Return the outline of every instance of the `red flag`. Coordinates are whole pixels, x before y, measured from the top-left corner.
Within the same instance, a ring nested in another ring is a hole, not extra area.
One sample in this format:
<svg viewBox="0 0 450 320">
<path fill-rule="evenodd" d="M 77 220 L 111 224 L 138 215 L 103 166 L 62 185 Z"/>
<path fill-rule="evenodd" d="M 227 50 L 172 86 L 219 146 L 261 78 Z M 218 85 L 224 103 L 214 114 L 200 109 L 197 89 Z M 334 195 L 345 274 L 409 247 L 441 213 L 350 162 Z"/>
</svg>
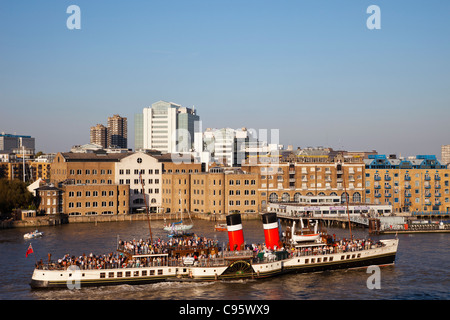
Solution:
<svg viewBox="0 0 450 320">
<path fill-rule="evenodd" d="M 26 256 L 27 258 L 29 254 L 34 253 L 33 249 L 31 245 L 32 244 L 30 244 L 26 252 Z"/>
</svg>

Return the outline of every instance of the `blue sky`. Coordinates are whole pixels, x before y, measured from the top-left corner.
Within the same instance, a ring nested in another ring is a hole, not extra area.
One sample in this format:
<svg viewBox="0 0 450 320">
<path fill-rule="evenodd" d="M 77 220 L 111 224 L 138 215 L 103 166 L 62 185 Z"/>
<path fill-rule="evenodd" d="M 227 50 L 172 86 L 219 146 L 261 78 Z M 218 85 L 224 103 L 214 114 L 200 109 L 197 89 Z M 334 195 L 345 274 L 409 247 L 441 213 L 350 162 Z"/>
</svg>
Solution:
<svg viewBox="0 0 450 320">
<path fill-rule="evenodd" d="M 106 124 L 107 117 L 117 113 L 128 118 L 129 148 L 134 146 L 134 114 L 158 100 L 172 101 L 188 107 L 195 105 L 204 127 L 280 129 L 280 143 L 302 147 L 313 146 L 330 146 L 336 149 L 369 150 L 406 155 L 433 154 L 440 156 L 440 145 L 450 143 L 450 2 L 445 0 L 417 1 L 363 1 L 238 0 L 80 1 L 21 1 L 3 0 L 0 4 L 0 132 L 34 135 L 37 149 L 48 152 L 67 151 L 72 145 L 89 143 L 89 127 L 99 123 Z M 67 6 L 77 4 L 81 10 L 81 30 L 70 30 L 66 28 Z M 381 10 L 381 30 L 370 30 L 366 28 L 367 6 L 377 4 Z"/>
</svg>

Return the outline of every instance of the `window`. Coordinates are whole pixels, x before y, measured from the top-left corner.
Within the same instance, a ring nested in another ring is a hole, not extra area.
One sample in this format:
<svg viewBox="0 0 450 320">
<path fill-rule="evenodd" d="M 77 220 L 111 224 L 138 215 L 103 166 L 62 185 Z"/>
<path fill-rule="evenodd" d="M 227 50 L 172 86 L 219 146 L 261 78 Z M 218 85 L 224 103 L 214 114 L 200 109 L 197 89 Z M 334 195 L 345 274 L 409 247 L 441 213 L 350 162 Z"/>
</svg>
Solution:
<svg viewBox="0 0 450 320">
<path fill-rule="evenodd" d="M 142 158 L 137 158 L 137 163 L 140 163 L 138 164 L 142 163 Z"/>
</svg>

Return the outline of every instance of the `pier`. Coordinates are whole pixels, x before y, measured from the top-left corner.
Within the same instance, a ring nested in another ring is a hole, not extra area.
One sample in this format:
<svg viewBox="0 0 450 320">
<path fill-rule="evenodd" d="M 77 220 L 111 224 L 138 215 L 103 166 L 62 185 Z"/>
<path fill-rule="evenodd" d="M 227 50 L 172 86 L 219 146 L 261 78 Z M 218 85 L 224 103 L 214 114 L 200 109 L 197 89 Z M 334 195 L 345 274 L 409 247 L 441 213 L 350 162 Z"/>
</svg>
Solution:
<svg viewBox="0 0 450 320">
<path fill-rule="evenodd" d="M 277 217 L 283 222 L 290 224 L 294 221 L 302 219 L 318 220 L 328 227 L 338 227 L 347 228 L 350 219 L 351 227 L 369 228 L 369 234 L 385 234 L 408 233 L 445 233 L 450 232 L 450 223 L 443 223 L 436 221 L 418 220 L 417 217 L 430 217 L 429 213 L 427 216 L 414 215 L 392 216 L 380 216 L 372 218 L 361 216 L 337 216 L 330 217 L 326 216 L 319 216 L 311 214 L 299 214 L 295 215 L 283 213 L 277 213 Z"/>
</svg>

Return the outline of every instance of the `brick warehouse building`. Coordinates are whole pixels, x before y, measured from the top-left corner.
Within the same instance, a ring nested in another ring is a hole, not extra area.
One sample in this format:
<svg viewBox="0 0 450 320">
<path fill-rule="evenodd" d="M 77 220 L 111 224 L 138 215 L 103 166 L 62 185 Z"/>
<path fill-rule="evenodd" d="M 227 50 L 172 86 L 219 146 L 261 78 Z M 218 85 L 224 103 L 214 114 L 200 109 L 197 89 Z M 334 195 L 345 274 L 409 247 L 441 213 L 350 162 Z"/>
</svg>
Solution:
<svg viewBox="0 0 450 320">
<path fill-rule="evenodd" d="M 163 171 L 176 172 L 200 172 L 205 167 L 198 163 L 191 163 L 192 159 L 184 159 L 188 164 L 178 161 L 178 155 L 162 154 L 158 151 L 150 151 L 148 152 L 102 153 L 58 153 L 51 166 L 51 182 L 56 185 L 61 185 L 64 191 L 63 197 L 65 213 L 81 215 L 94 213 L 105 214 L 141 212 L 145 210 L 145 203 L 149 205 L 150 212 L 160 212 L 162 207 L 161 199 L 162 175 Z M 102 194 L 120 197 L 115 200 L 109 198 L 96 201 L 92 199 L 95 189 L 98 197 Z M 97 205 L 98 210 L 92 211 L 93 205 Z M 104 201 L 109 205 L 104 207 Z"/>
<path fill-rule="evenodd" d="M 109 196 L 111 186 L 129 186 L 129 212 L 142 212 L 146 199 L 151 212 L 159 213 L 168 212 L 200 212 L 216 214 L 227 214 L 231 212 L 261 212 L 266 210 L 267 203 L 296 202 L 303 196 L 339 196 L 342 202 L 347 201 L 347 194 L 350 203 L 393 205 L 393 212 L 414 211 L 448 211 L 450 206 L 449 197 L 450 170 L 443 166 L 432 156 L 418 156 L 411 160 L 389 159 L 382 155 L 369 155 L 367 160 L 360 155 L 347 155 L 338 152 L 330 154 L 318 153 L 262 156 L 247 159 L 240 168 L 224 168 L 212 166 L 206 173 L 203 164 L 193 162 L 192 158 L 176 161 L 178 154 L 162 154 L 156 151 L 146 152 L 107 154 L 81 154 L 68 153 L 58 154 L 52 165 L 52 181 L 59 182 L 67 180 L 74 185 L 79 185 L 74 192 L 86 192 L 89 185 L 96 185 Z M 78 212 L 77 206 L 84 208 L 81 214 L 89 212 L 85 202 L 92 206 L 92 199 L 74 200 L 73 207 L 68 208 L 66 192 L 64 206 L 71 212 Z M 121 214 L 127 212 L 122 206 L 111 211 Z M 106 204 L 113 200 L 105 199 Z M 143 189 L 140 177 L 144 183 Z"/>
</svg>

